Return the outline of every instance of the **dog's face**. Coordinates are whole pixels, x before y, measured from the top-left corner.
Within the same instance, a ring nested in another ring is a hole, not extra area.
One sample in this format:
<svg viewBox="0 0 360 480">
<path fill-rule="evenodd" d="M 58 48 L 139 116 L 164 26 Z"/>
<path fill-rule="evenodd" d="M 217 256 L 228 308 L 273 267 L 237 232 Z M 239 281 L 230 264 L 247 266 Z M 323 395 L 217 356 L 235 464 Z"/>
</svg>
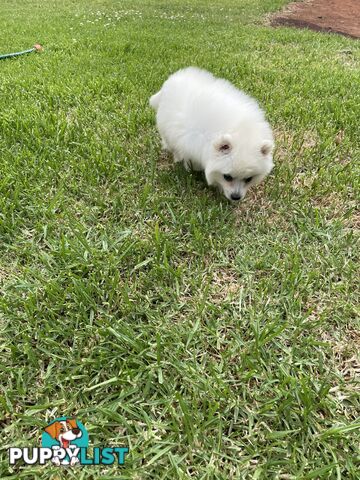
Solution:
<svg viewBox="0 0 360 480">
<path fill-rule="evenodd" d="M 45 430 L 51 437 L 59 441 L 60 445 L 64 445 L 65 448 L 69 445 L 71 441 L 81 437 L 82 433 L 77 424 L 76 419 L 67 419 L 63 421 L 57 421 L 46 427 Z"/>
<path fill-rule="evenodd" d="M 274 144 L 271 133 L 267 133 L 265 137 L 259 132 L 250 131 L 248 136 L 243 134 L 229 134 L 223 135 L 212 144 L 208 163 L 205 169 L 205 173 L 208 184 L 216 186 L 222 191 L 227 199 L 234 201 L 242 200 L 250 187 L 262 181 L 270 172 L 273 166 L 272 155 Z"/>
</svg>

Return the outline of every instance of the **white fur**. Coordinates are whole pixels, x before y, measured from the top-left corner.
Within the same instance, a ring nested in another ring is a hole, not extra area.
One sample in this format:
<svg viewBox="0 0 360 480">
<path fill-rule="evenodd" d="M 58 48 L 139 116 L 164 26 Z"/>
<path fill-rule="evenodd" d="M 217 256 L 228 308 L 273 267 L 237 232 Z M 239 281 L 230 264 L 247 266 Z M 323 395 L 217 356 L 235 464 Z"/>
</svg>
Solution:
<svg viewBox="0 0 360 480">
<path fill-rule="evenodd" d="M 183 162 L 186 168 L 192 167 L 197 170 L 204 170 L 208 185 L 217 185 L 228 199 L 237 200 L 243 198 L 249 186 L 259 183 L 273 168 L 272 155 L 274 144 L 271 127 L 266 120 L 263 112 L 255 100 L 236 88 L 228 81 L 215 77 L 209 72 L 192 66 L 178 71 L 169 77 L 162 86 L 161 90 L 150 98 L 150 104 L 157 112 L 157 126 L 161 136 L 163 147 L 173 153 L 175 162 Z M 224 179 L 224 174 L 233 177 L 230 181 Z M 252 177 L 251 181 L 243 181 Z"/>
</svg>

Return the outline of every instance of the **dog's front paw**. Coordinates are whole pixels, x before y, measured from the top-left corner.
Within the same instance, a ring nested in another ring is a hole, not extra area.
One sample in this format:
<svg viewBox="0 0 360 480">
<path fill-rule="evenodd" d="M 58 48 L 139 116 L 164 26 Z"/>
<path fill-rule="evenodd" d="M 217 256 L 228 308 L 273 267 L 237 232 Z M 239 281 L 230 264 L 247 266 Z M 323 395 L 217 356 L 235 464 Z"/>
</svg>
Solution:
<svg viewBox="0 0 360 480">
<path fill-rule="evenodd" d="M 185 160 L 185 158 L 183 162 L 184 164 L 185 170 L 188 171 L 192 171 L 193 169 L 192 161 L 190 160 Z"/>
<path fill-rule="evenodd" d="M 174 162 L 176 163 L 180 163 L 184 160 L 183 159 L 179 154 L 175 153 L 173 154 Z"/>
<path fill-rule="evenodd" d="M 72 457 L 70 463 L 71 466 L 73 466 L 79 463 L 79 461 L 78 457 Z"/>
</svg>

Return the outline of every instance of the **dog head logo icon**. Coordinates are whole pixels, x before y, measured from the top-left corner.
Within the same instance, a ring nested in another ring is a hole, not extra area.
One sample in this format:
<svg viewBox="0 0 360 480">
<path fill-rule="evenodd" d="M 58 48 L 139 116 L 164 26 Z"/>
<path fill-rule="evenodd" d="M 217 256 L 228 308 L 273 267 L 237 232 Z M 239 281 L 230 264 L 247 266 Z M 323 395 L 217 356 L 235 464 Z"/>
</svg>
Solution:
<svg viewBox="0 0 360 480">
<path fill-rule="evenodd" d="M 53 462 L 57 465 L 73 465 L 78 462 L 77 454 L 78 454 L 80 448 L 87 448 L 89 443 L 88 434 L 83 424 L 75 418 L 61 417 L 51 422 L 44 430 L 42 437 L 42 447 L 48 447 L 53 449 L 54 453 L 58 450 L 59 456 L 54 455 Z M 64 458 L 60 458 L 60 453 L 65 451 L 67 454 Z"/>
<path fill-rule="evenodd" d="M 55 421 L 49 425 L 45 428 L 45 432 L 49 434 L 51 437 L 59 442 L 59 446 L 63 448 L 68 448 L 73 440 L 81 437 L 82 433 L 77 423 L 76 419 L 67 418 L 66 420 Z"/>
</svg>

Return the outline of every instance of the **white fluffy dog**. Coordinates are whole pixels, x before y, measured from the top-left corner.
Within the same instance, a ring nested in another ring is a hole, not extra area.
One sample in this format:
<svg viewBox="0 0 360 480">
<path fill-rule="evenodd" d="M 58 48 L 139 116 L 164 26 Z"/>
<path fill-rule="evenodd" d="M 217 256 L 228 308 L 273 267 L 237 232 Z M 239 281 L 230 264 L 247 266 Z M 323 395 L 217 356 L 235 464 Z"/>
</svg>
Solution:
<svg viewBox="0 0 360 480">
<path fill-rule="evenodd" d="M 186 168 L 192 167 L 197 170 L 204 170 L 208 185 L 217 185 L 227 198 L 234 201 L 241 200 L 250 186 L 259 183 L 273 168 L 272 155 L 274 143 L 271 127 L 266 120 L 263 112 L 255 100 L 236 88 L 226 80 L 214 77 L 211 73 L 194 67 L 190 67 L 178 71 L 169 77 L 162 86 L 161 90 L 150 98 L 150 104 L 157 112 L 157 126 L 161 136 L 163 147 L 173 153 L 175 162 L 183 162 Z"/>
</svg>

